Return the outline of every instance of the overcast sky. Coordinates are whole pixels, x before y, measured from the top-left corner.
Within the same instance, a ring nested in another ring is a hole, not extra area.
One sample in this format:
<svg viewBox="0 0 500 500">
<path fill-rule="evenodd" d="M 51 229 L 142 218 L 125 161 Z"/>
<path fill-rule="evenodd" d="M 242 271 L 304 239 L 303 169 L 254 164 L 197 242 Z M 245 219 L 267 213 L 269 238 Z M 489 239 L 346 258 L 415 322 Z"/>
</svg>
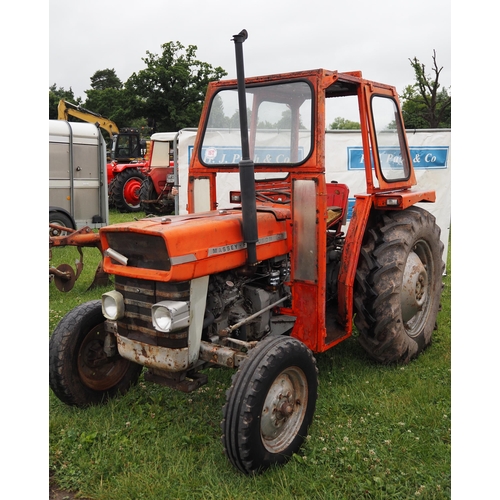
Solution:
<svg viewBox="0 0 500 500">
<path fill-rule="evenodd" d="M 103 0 L 49 0 L 49 86 L 54 84 L 67 90 L 71 87 L 76 97 L 86 98 L 85 90 L 90 89 L 90 78 L 98 70 L 112 68 L 123 82 L 145 67 L 143 60 L 147 51 L 160 55 L 162 43 L 178 40 L 183 46 L 196 45 L 197 59 L 223 68 L 231 79 L 236 77 L 233 36 L 245 28 L 250 35 L 243 46 L 245 59 L 245 75 L 251 76 L 319 68 L 342 71 L 361 70 L 365 78 L 397 86 L 398 93 L 415 80 L 408 58 L 417 57 L 431 71 L 433 50 L 436 50 L 438 63 L 443 69 L 440 80 L 445 87 L 451 86 L 451 17 L 449 0 L 423 0 L 413 3 L 394 0 L 337 2 L 333 0 L 308 1 L 290 0 L 256 0 L 244 2 L 234 0 L 173 2 L 158 0 L 112 2 Z"/>
</svg>

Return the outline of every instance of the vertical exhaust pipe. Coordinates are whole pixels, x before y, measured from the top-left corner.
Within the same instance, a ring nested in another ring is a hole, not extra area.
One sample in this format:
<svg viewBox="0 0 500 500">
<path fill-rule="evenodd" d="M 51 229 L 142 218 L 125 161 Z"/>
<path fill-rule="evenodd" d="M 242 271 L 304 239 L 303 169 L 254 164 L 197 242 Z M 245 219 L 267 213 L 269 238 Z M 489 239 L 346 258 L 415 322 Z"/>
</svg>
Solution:
<svg viewBox="0 0 500 500">
<path fill-rule="evenodd" d="M 238 95 L 240 126 L 242 153 L 242 158 L 239 164 L 240 188 L 241 192 L 243 236 L 244 240 L 247 245 L 247 261 L 250 266 L 257 262 L 256 253 L 256 244 L 258 239 L 255 186 L 254 163 L 250 158 L 245 84 L 244 66 L 243 57 L 243 49 L 242 45 L 248 36 L 247 30 L 242 30 L 238 35 L 233 35 L 233 40 L 235 44 L 236 62 Z"/>
</svg>

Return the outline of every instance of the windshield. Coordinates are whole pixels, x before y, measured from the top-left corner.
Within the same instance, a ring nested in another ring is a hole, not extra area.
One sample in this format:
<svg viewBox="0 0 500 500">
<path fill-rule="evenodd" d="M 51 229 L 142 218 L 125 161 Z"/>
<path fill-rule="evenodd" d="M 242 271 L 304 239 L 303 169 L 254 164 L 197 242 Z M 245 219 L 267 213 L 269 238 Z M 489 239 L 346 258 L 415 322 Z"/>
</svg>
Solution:
<svg viewBox="0 0 500 500">
<path fill-rule="evenodd" d="M 308 157 L 312 150 L 312 89 L 305 80 L 288 83 L 246 88 L 246 99 L 248 119 L 250 155 L 255 164 L 278 165 L 299 165 Z M 222 90 L 216 94 L 212 101 L 207 124 L 202 143 L 201 160 L 205 165 L 230 166 L 238 165 L 241 158 L 241 140 L 237 88 Z"/>
</svg>

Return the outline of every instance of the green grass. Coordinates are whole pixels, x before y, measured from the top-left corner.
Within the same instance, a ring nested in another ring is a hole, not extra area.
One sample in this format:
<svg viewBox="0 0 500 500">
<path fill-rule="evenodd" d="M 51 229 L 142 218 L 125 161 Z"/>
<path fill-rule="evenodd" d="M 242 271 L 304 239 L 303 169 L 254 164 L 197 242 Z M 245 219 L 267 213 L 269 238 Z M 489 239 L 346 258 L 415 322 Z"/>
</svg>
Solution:
<svg viewBox="0 0 500 500">
<path fill-rule="evenodd" d="M 209 369 L 209 383 L 191 394 L 185 394 L 140 380 L 139 384 L 125 395 L 103 406 L 82 410 L 64 406 L 49 389 L 49 471 L 61 488 L 77 491 L 85 498 L 105 500 L 118 499 L 280 499 L 284 497 L 304 499 L 402 499 L 413 498 L 432 499 L 451 498 L 451 263 L 449 258 L 442 305 L 432 346 L 408 366 L 380 366 L 369 360 L 355 338 L 350 338 L 327 352 L 317 356 L 320 384 L 316 413 L 309 437 L 299 453 L 286 465 L 256 477 L 247 477 L 235 471 L 224 456 L 220 439 L 221 410 L 233 371 L 217 368 Z M 49 335 L 64 314 L 79 303 L 100 297 L 105 288 L 88 291 L 100 253 L 84 249 L 85 270 L 72 291 L 63 294 L 50 284 Z M 73 249 L 55 249 L 52 264 L 67 262 Z M 133 216 L 111 212 L 111 221 L 132 220 Z"/>
</svg>

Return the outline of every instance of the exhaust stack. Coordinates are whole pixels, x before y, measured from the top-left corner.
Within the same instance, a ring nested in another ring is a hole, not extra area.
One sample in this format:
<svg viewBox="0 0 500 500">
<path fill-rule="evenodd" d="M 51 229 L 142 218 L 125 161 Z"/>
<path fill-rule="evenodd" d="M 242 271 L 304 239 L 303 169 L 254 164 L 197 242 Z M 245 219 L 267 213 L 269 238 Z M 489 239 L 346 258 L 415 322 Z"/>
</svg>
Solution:
<svg viewBox="0 0 500 500">
<path fill-rule="evenodd" d="M 246 30 L 242 30 L 238 35 L 233 35 L 233 40 L 235 44 L 238 96 L 242 154 L 242 158 L 239 164 L 240 188 L 241 194 L 243 233 L 244 240 L 247 245 L 247 260 L 249 265 L 253 265 L 257 262 L 256 253 L 256 245 L 258 238 L 256 207 L 255 180 L 254 173 L 254 162 L 250 159 L 245 83 L 243 55 L 243 49 L 242 44 L 248 38 L 248 34 Z"/>
</svg>

